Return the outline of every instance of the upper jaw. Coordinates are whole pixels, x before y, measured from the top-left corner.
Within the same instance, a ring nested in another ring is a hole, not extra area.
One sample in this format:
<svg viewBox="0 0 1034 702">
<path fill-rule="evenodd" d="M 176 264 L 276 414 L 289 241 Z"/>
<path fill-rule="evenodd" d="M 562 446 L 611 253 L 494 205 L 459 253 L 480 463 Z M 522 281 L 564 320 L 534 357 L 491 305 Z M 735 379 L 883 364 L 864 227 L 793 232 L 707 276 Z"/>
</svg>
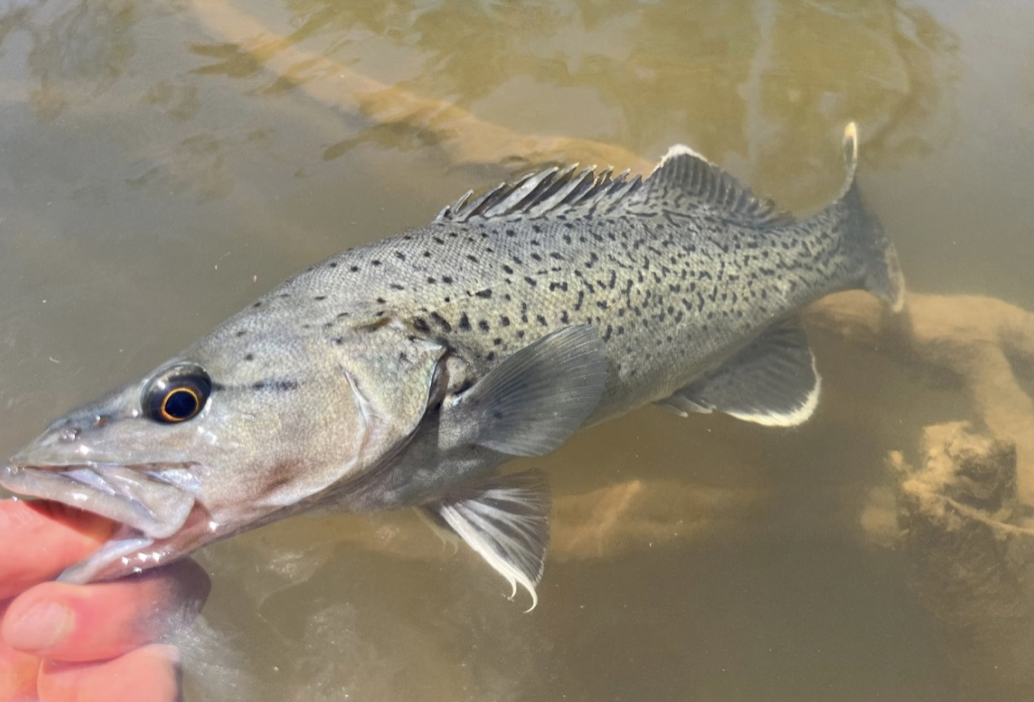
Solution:
<svg viewBox="0 0 1034 702">
<path fill-rule="evenodd" d="M 150 464 L 133 466 L 110 463 L 85 462 L 80 464 L 54 465 L 24 462 L 17 456 L 0 468 L 0 485 L 16 494 L 53 500 L 89 511 L 123 524 L 152 539 L 167 538 L 179 531 L 186 522 L 197 499 L 199 486 L 191 464 Z"/>
</svg>

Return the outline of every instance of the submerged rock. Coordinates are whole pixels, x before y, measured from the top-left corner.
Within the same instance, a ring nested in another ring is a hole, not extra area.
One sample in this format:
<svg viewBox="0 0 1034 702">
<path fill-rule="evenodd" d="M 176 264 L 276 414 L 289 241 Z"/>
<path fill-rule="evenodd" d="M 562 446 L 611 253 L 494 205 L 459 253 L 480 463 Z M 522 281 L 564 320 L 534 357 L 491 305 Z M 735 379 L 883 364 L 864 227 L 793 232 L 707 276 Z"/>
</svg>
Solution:
<svg viewBox="0 0 1034 702">
<path fill-rule="evenodd" d="M 957 673 L 961 699 L 967 700 L 1015 702 L 1034 700 L 1034 668 L 1031 664 L 1031 653 L 1034 649 L 1034 530 L 1018 526 L 1030 518 L 1032 508 L 1018 500 L 1016 485 L 1017 463 L 1015 446 L 1010 442 L 974 432 L 966 422 L 928 426 L 921 440 L 921 465 L 911 467 L 899 452 L 891 453 L 890 466 L 898 481 L 898 523 L 910 566 L 910 582 L 922 606 L 933 615 L 941 632 L 940 640 Z"/>
</svg>

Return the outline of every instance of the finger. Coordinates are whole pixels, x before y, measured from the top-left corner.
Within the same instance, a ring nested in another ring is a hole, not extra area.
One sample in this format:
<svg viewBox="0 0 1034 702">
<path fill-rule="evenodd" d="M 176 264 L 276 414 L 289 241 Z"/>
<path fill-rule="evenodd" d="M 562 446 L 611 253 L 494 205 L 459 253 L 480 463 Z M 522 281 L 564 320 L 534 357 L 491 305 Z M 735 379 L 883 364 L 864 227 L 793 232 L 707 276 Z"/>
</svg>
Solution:
<svg viewBox="0 0 1034 702">
<path fill-rule="evenodd" d="M 13 596 L 36 584 L 52 578 L 65 568 L 92 553 L 110 536 L 116 525 L 108 519 L 55 502 L 2 500 L 0 504 L 0 568 L 0 600 Z"/>
<path fill-rule="evenodd" d="M 73 662 L 102 660 L 116 657 L 188 624 L 198 615 L 209 592 L 210 582 L 203 570 L 194 562 L 187 560 L 117 581 L 84 585 L 50 582 L 39 585 L 22 594 L 11 603 L 0 628 L 4 643 L 16 649 L 50 659 Z"/>
<path fill-rule="evenodd" d="M 38 657 L 12 649 L 0 643 L 0 700 L 31 700 L 36 698 L 36 683 L 41 661 Z"/>
<path fill-rule="evenodd" d="M 178 656 L 175 648 L 163 645 L 151 645 L 130 652 L 118 658 L 100 663 L 72 663 L 49 661 L 44 662 L 38 676 L 39 702 L 176 702 L 179 694 L 179 673 Z"/>
</svg>

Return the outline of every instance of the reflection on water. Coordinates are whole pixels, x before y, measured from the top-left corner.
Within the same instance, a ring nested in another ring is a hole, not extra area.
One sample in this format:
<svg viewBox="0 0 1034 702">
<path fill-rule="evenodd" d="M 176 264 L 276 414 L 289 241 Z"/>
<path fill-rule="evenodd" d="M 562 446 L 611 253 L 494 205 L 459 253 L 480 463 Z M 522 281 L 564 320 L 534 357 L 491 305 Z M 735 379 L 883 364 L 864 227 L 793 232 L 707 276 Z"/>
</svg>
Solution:
<svg viewBox="0 0 1034 702">
<path fill-rule="evenodd" d="M 672 142 L 685 141 L 792 208 L 816 206 L 840 183 L 842 165 L 829 146 L 848 118 L 860 120 L 863 137 L 863 188 L 897 244 L 913 290 L 990 293 L 1032 309 L 1031 95 L 1034 7 L 978 11 L 961 2 L 584 2 L 497 3 L 192 0 L 140 5 L 111 0 L 11 0 L 0 5 L 0 450 L 5 456 L 55 414 L 153 366 L 282 278 L 324 255 L 422 223 L 466 188 L 487 186 L 530 157 L 649 162 Z M 989 392 L 973 407 L 970 379 L 936 372 L 885 353 L 884 338 L 849 344 L 838 334 L 815 333 L 826 396 L 814 421 L 796 431 L 773 431 L 711 416 L 682 421 L 650 409 L 587 432 L 542 461 L 558 493 L 556 543 L 533 615 L 505 599 L 497 578 L 464 549 L 453 551 L 410 514 L 291 520 L 211 548 L 202 557 L 216 584 L 207 612 L 211 632 L 192 643 L 190 699 L 300 700 L 957 700 L 961 694 L 935 622 L 908 586 L 906 557 L 867 545 L 859 525 L 890 449 L 915 450 L 923 426 L 985 416 Z"/>
</svg>

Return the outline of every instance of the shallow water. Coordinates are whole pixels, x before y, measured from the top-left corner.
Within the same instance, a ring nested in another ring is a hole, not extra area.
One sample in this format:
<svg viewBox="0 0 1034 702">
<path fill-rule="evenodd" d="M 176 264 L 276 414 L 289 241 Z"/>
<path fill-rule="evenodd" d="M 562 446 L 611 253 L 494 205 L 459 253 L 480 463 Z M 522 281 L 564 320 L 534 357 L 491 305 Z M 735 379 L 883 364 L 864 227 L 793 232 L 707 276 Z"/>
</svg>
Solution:
<svg viewBox="0 0 1034 702">
<path fill-rule="evenodd" d="M 858 119 L 862 136 L 861 187 L 896 244 L 912 291 L 986 294 L 1034 309 L 1030 223 L 1034 218 L 1034 4 L 1019 0 L 987 6 L 966 2 L 601 2 L 473 3 L 179 0 L 144 4 L 118 0 L 1 0 L 0 22 L 0 456 L 14 451 L 55 415 L 149 369 L 286 276 L 335 251 L 421 224 L 468 188 L 485 188 L 522 166 L 521 154 L 459 149 L 444 129 L 387 123 L 366 98 L 386 86 L 451 103 L 513 133 L 593 139 L 654 161 L 673 142 L 686 142 L 795 212 L 817 208 L 837 191 L 842 173 L 837 144 L 844 122 Z M 570 497 L 642 480 L 639 511 L 600 508 L 584 523 L 610 529 L 559 545 L 547 566 L 538 610 L 506 599 L 504 583 L 465 549 L 446 548 L 412 514 L 294 519 L 212 547 L 199 557 L 214 576 L 207 625 L 188 673 L 189 699 L 304 700 L 888 700 L 958 700 L 955 678 L 931 617 L 915 599 L 901 555 L 866 545 L 859 518 L 890 449 L 914 450 L 923 425 L 973 416 L 960 386 L 819 333 L 814 340 L 826 391 L 815 419 L 796 431 L 770 430 L 719 417 L 678 418 L 652 408 L 580 434 L 560 452 L 529 464 L 545 467 L 558 494 Z"/>
</svg>

